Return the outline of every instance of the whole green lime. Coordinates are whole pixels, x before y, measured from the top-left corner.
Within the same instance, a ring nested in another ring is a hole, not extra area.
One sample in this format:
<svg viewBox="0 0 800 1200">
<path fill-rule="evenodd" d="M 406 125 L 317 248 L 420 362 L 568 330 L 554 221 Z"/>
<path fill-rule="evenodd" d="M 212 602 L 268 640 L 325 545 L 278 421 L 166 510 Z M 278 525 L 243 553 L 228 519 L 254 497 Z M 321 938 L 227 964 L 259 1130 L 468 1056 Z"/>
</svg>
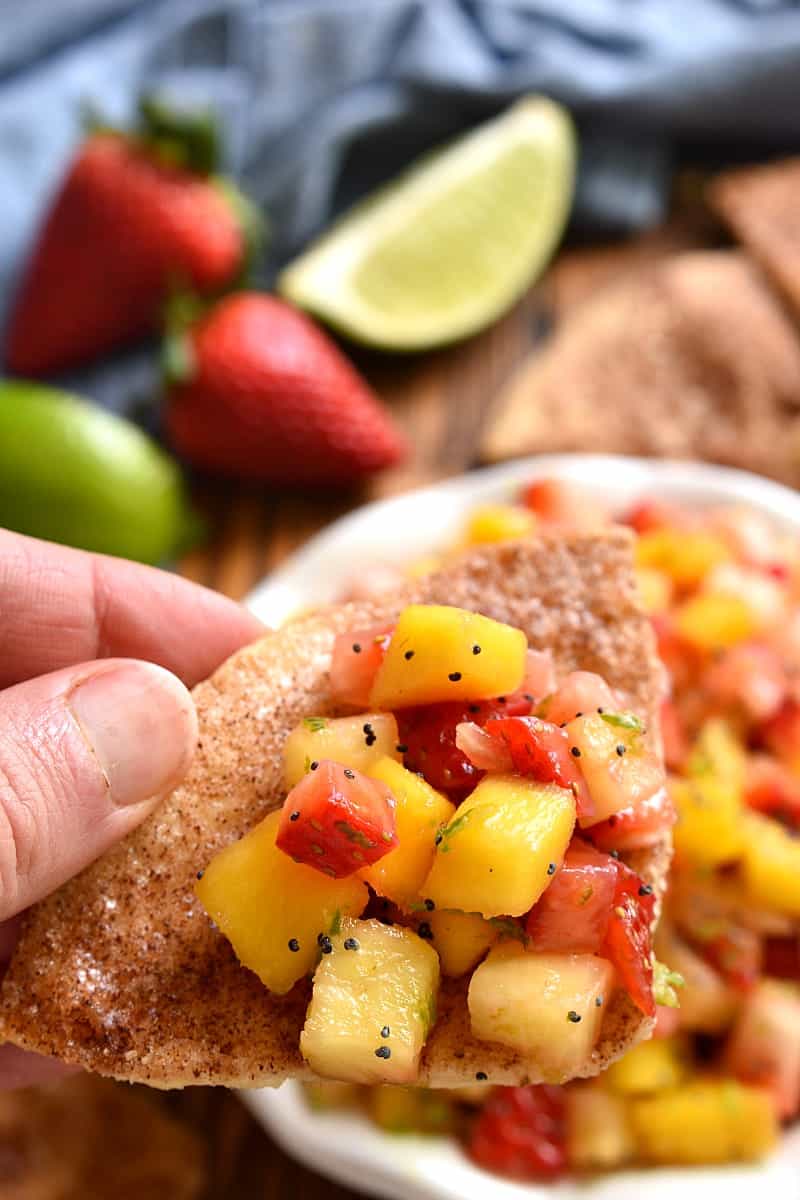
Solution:
<svg viewBox="0 0 800 1200">
<path fill-rule="evenodd" d="M 0 381 L 0 524 L 15 531 L 81 548 L 154 564 L 171 558 L 196 537 L 199 525 L 189 505 L 180 467 L 150 438 L 131 422 L 58 390 L 23 381 Z"/>
</svg>

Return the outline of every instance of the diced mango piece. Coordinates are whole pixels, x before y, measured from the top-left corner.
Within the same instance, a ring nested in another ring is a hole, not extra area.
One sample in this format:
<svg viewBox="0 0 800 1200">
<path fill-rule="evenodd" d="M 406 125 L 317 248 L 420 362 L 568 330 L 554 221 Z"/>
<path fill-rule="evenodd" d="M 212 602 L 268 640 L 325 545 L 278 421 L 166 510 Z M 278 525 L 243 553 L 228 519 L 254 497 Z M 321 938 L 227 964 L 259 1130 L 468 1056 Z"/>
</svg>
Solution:
<svg viewBox="0 0 800 1200">
<path fill-rule="evenodd" d="M 361 872 L 361 877 L 379 894 L 406 908 L 419 901 L 421 888 L 429 872 L 435 854 L 435 840 L 440 826 L 447 823 L 455 811 L 454 805 L 416 774 L 407 770 L 391 758 L 385 757 L 367 770 L 369 776 L 387 785 L 396 800 L 396 828 L 398 845 L 376 863 Z"/>
<path fill-rule="evenodd" d="M 746 813 L 742 823 L 743 835 L 742 868 L 746 892 L 754 906 L 777 911 L 793 917 L 800 917 L 800 840 L 790 834 L 778 822 L 754 813 Z"/>
<path fill-rule="evenodd" d="M 333 879 L 294 861 L 276 847 L 275 841 L 281 817 L 280 810 L 269 815 L 249 833 L 217 854 L 206 868 L 194 889 L 204 908 L 231 943 L 241 963 L 255 972 L 269 990 L 284 995 L 299 978 L 311 971 L 319 955 L 318 934 L 328 934 L 342 915 L 360 915 L 369 899 L 366 885 L 355 877 Z"/>
<path fill-rule="evenodd" d="M 619 1094 L 628 1096 L 645 1095 L 677 1087 L 688 1075 L 687 1047 L 683 1038 L 676 1036 L 669 1038 L 656 1038 L 638 1044 L 610 1066 L 604 1076 L 604 1081 L 611 1090 Z"/>
<path fill-rule="evenodd" d="M 675 622 L 676 631 L 688 644 L 701 651 L 711 651 L 732 646 L 749 638 L 756 632 L 756 624 L 750 607 L 737 596 L 726 593 L 709 591 L 695 596 L 686 601 L 677 612 Z"/>
<path fill-rule="evenodd" d="M 497 939 L 498 931 L 495 926 L 477 913 L 466 913 L 452 910 L 438 909 L 431 913 L 428 919 L 433 935 L 433 944 L 439 955 L 443 974 L 450 977 L 460 977 L 473 968 L 484 956 Z"/>
<path fill-rule="evenodd" d="M 572 1168 L 586 1171 L 615 1169 L 622 1166 L 633 1157 L 635 1145 L 628 1121 L 624 1102 L 617 1096 L 595 1083 L 585 1084 L 574 1084 L 565 1091 L 567 1160 Z"/>
<path fill-rule="evenodd" d="M 640 602 L 645 611 L 649 614 L 664 612 L 669 608 L 673 594 L 673 585 L 671 579 L 664 571 L 650 567 L 640 566 L 635 569 L 635 578 Z"/>
<path fill-rule="evenodd" d="M 570 790 L 515 775 L 499 775 L 485 777 L 459 808 L 442 833 L 431 871 L 423 887 L 423 895 L 435 901 L 436 907 L 481 913 L 484 917 L 515 916 L 528 912 L 552 878 L 551 863 L 560 866 L 575 825 L 575 800 Z"/>
<path fill-rule="evenodd" d="M 520 505 L 506 504 L 486 504 L 478 507 L 471 513 L 466 530 L 466 544 L 471 545 L 493 543 L 527 537 L 535 531 L 537 524 L 536 516 L 531 510 Z"/>
<path fill-rule="evenodd" d="M 515 943 L 501 943 L 490 951 L 486 960 L 475 969 L 469 985 L 468 1002 L 472 1032 L 480 1039 L 509 1046 L 526 1055 L 531 1062 L 531 1073 L 536 1072 L 547 1082 L 559 1083 L 574 1077 L 587 1062 L 599 1035 L 606 1003 L 613 987 L 615 969 L 605 959 L 592 955 L 564 955 L 529 952 Z"/>
<path fill-rule="evenodd" d="M 420 1055 L 430 1028 L 434 1022 L 439 980 L 439 960 L 433 948 L 410 929 L 384 925 L 376 920 L 360 921 L 344 918 L 339 932 L 331 936 L 332 951 L 322 957 L 314 976 L 313 991 L 300 1041 L 301 1053 L 314 1072 L 323 1077 L 359 1083 L 411 1083 L 417 1078 Z"/>
<path fill-rule="evenodd" d="M 397 723 L 392 713 L 368 712 L 341 718 L 307 717 L 289 735 L 284 747 L 284 783 L 288 791 L 307 774 L 311 761 L 331 760 L 368 774 L 369 768 L 386 756 L 399 760 L 401 756 L 397 750 L 399 739 Z"/>
<path fill-rule="evenodd" d="M 659 528 L 643 534 L 637 540 L 635 553 L 637 566 L 657 569 L 663 572 L 679 587 L 692 587 L 697 585 L 714 566 L 731 558 L 731 552 L 722 539 L 705 531 L 671 528 Z"/>
<path fill-rule="evenodd" d="M 522 631 L 475 613 L 448 606 L 410 605 L 401 613 L 383 662 L 377 673 L 369 703 L 376 708 L 389 709 L 453 700 L 478 700 L 511 693 L 520 687 L 525 673 L 527 642 Z"/>
<path fill-rule="evenodd" d="M 678 814 L 673 833 L 675 852 L 679 860 L 699 866 L 712 867 L 737 859 L 743 851 L 745 840 L 741 799 L 735 790 L 711 775 L 684 779 L 672 778 L 668 786 Z"/>
<path fill-rule="evenodd" d="M 705 722 L 698 735 L 686 766 L 687 774 L 699 778 L 711 776 L 724 785 L 736 796 L 741 798 L 743 792 L 747 767 L 747 759 L 743 745 L 733 732 L 729 724 L 721 718 L 712 718 Z"/>
<path fill-rule="evenodd" d="M 766 1092 L 739 1084 L 731 1080 L 709 1080 L 687 1083 L 679 1089 L 635 1100 L 630 1105 L 630 1117 L 640 1155 L 648 1162 L 667 1164 L 709 1164 L 760 1158 L 775 1146 L 779 1131 L 772 1104 Z"/>
</svg>

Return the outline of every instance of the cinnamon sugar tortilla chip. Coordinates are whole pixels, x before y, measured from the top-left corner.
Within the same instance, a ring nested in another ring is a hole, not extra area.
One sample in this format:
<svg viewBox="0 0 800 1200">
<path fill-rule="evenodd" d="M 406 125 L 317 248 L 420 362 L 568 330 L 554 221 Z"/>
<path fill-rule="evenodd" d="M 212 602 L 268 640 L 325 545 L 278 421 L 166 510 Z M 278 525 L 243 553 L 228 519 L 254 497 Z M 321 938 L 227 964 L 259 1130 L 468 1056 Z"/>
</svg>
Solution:
<svg viewBox="0 0 800 1200">
<path fill-rule="evenodd" d="M 755 266 L 739 253 L 710 251 L 675 255 L 601 290 L 566 318 L 544 350 L 527 358 L 500 396 L 482 448 L 485 457 L 493 460 L 528 453 L 577 450 L 708 460 L 759 472 L 795 485 L 800 484 L 800 346 L 790 321 Z"/>
<path fill-rule="evenodd" d="M 765 165 L 731 170 L 718 175 L 709 185 L 706 194 L 711 207 L 753 256 L 792 306 L 796 316 L 800 317 L 800 157 L 782 159 Z"/>
<path fill-rule="evenodd" d="M 281 752 L 287 734 L 305 715 L 331 712 L 327 675 L 334 636 L 349 629 L 391 622 L 410 600 L 460 605 L 523 628 L 532 646 L 551 649 L 560 673 L 579 667 L 600 672 L 619 690 L 625 703 L 643 715 L 653 717 L 662 685 L 650 624 L 637 605 L 632 572 L 631 537 L 625 530 L 595 536 L 549 537 L 477 550 L 394 596 L 332 608 L 294 622 L 237 653 L 195 691 L 201 739 L 189 778 L 137 832 L 31 912 L 0 994 L 0 1034 L 18 1044 L 118 1078 L 169 1088 L 195 1083 L 258 1087 L 308 1073 L 297 1046 L 311 987 L 304 979 L 285 998 L 272 995 L 237 961 L 227 940 L 214 928 L 193 894 L 194 875 L 221 849 L 282 803 Z M 466 982 L 445 985 L 438 1020 L 423 1055 L 422 1080 L 433 1085 L 467 1083 L 482 1069 L 492 1082 L 515 1083 L 536 1079 L 535 1067 L 513 1051 L 471 1037 L 466 1010 Z M 623 996 L 607 1013 L 600 1043 L 584 1073 L 593 1074 L 650 1031 L 652 1025 Z M 669 859 L 669 839 L 641 856 L 637 867 L 661 894 Z"/>
</svg>

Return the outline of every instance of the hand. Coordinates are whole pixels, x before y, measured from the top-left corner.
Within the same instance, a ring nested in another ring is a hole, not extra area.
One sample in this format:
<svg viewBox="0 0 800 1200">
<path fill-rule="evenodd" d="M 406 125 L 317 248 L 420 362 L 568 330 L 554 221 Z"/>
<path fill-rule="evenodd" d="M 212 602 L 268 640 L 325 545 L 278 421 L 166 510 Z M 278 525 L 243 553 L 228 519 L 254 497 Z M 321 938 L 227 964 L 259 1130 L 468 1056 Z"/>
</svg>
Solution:
<svg viewBox="0 0 800 1200">
<path fill-rule="evenodd" d="M 192 759 L 197 736 L 196 714 L 187 688 L 211 673 L 229 654 L 264 631 L 256 619 L 231 601 L 172 575 L 126 562 L 59 547 L 0 530 L 0 799 L 0 975 L 12 952 L 21 912 L 85 867 L 142 821 L 184 775 Z M 0 1087 L 38 1082 L 65 1068 L 51 1061 L 7 1046 L 0 1047 Z"/>
</svg>

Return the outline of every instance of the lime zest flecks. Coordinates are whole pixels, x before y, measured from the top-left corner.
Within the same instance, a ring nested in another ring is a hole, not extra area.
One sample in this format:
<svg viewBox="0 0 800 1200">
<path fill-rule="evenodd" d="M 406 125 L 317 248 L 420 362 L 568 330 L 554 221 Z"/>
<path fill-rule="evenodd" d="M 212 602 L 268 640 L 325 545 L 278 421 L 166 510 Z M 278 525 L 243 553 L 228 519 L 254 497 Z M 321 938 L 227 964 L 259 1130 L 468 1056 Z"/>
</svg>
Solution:
<svg viewBox="0 0 800 1200">
<path fill-rule="evenodd" d="M 656 1004 L 666 1007 L 677 1008 L 681 1005 L 677 991 L 685 985 L 684 977 L 677 972 L 670 970 L 666 964 L 656 960 L 654 964 L 653 975 L 653 991 Z"/>
<path fill-rule="evenodd" d="M 311 717 L 302 718 L 304 726 L 312 732 L 318 732 L 325 728 L 327 724 L 327 720 L 322 717 Z"/>
<path fill-rule="evenodd" d="M 528 936 L 522 926 L 512 918 L 506 917 L 491 917 L 489 922 L 499 933 L 502 936 L 527 944 L 528 940 Z"/>
<path fill-rule="evenodd" d="M 604 712 L 600 714 L 602 720 L 613 727 L 626 729 L 638 733 L 643 732 L 644 727 L 640 719 L 633 713 L 624 711 L 618 712 Z"/>
</svg>

